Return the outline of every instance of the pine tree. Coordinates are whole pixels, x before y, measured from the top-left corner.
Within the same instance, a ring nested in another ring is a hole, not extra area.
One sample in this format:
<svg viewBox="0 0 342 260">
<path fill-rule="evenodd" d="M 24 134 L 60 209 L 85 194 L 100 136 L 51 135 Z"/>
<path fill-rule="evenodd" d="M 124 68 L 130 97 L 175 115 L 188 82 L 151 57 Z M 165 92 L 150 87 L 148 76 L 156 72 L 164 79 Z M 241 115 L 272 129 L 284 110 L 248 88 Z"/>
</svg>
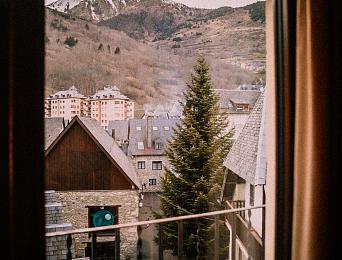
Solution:
<svg viewBox="0 0 342 260">
<path fill-rule="evenodd" d="M 209 67 L 203 56 L 199 56 L 184 95 L 185 101 L 181 103 L 183 110 L 182 118 L 174 132 L 173 138 L 165 151 L 171 166 L 165 169 L 165 176 L 162 181 L 163 196 L 161 200 L 162 217 L 167 217 L 201 213 L 215 210 L 220 207 L 216 200 L 220 192 L 223 179 L 223 160 L 230 148 L 231 144 L 232 131 L 227 131 L 228 123 L 227 113 L 219 113 L 218 97 L 214 92 L 209 73 Z M 184 222 L 184 252 L 187 259 L 205 259 L 208 254 L 208 241 L 210 241 L 210 226 L 213 222 L 209 219 L 198 219 Z M 163 224 L 163 249 L 170 249 L 177 254 L 177 223 Z"/>
</svg>

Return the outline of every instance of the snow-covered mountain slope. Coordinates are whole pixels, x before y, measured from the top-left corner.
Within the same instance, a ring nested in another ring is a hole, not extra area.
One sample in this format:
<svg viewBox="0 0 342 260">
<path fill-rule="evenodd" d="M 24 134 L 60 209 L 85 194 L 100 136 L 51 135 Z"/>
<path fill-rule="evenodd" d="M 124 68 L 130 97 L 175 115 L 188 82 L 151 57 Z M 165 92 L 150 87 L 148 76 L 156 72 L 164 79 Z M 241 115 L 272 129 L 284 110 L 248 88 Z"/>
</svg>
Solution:
<svg viewBox="0 0 342 260">
<path fill-rule="evenodd" d="M 107 19 L 119 14 L 121 10 L 125 9 L 126 7 L 133 6 L 146 3 L 146 4 L 167 2 L 168 3 L 173 1 L 169 0 L 58 0 L 51 2 L 53 0 L 45 0 L 46 6 L 51 9 L 61 12 L 67 13 L 88 20 L 98 21 Z"/>
<path fill-rule="evenodd" d="M 61 12 L 66 12 L 71 9 L 77 5 L 84 0 L 58 0 L 49 4 L 47 4 L 47 7 L 58 11 Z"/>
</svg>

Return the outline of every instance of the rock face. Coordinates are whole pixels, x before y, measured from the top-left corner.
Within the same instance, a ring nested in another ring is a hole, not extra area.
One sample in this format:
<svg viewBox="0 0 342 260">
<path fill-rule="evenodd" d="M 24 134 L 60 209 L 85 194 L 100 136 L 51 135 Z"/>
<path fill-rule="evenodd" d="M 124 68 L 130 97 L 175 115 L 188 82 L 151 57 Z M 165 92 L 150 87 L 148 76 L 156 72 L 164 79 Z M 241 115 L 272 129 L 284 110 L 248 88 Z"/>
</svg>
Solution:
<svg viewBox="0 0 342 260">
<path fill-rule="evenodd" d="M 134 4 L 139 3 L 139 0 L 132 0 L 128 1 L 122 0 L 58 0 L 47 5 L 47 7 L 54 10 L 72 15 L 86 20 L 93 21 L 98 21 L 110 18 L 116 15 L 124 8 L 129 4 L 130 5 Z"/>
<path fill-rule="evenodd" d="M 45 191 L 45 212 L 46 228 L 46 232 L 64 231 L 73 229 L 71 223 L 65 223 L 63 215 L 63 208 L 62 204 L 57 202 L 55 191 Z M 46 239 L 46 260 L 52 260 L 67 259 L 67 236 L 59 236 L 57 237 L 50 237 Z M 74 249 L 72 245 L 71 252 L 74 258 Z"/>
<path fill-rule="evenodd" d="M 119 206 L 118 213 L 119 224 L 125 223 L 138 222 L 138 204 L 139 198 L 138 191 L 134 190 L 121 190 L 119 191 L 76 191 L 58 192 L 57 194 L 58 200 L 62 203 L 64 211 L 63 214 L 64 218 L 71 222 L 74 228 L 75 229 L 84 228 L 88 228 L 88 207 L 93 206 Z M 120 230 L 121 240 L 120 249 L 121 259 L 135 259 L 136 257 L 138 235 L 136 226 L 131 228 L 125 228 Z M 84 257 L 84 243 L 89 241 L 88 234 L 81 234 L 72 236 L 75 242 L 75 251 L 76 257 Z M 113 237 L 98 237 L 98 241 L 108 241 L 113 240 Z"/>
</svg>

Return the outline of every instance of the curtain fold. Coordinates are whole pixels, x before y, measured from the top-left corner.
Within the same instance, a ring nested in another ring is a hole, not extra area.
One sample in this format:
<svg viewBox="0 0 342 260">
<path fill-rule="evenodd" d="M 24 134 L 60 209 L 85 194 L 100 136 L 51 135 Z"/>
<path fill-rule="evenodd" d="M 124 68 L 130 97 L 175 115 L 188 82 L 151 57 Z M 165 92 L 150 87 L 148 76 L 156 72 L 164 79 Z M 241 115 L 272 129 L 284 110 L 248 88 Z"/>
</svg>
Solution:
<svg viewBox="0 0 342 260">
<path fill-rule="evenodd" d="M 332 51 L 331 10 L 328 2 L 319 0 L 297 0 L 296 35 L 296 80 L 295 113 L 294 176 L 294 192 L 292 242 L 292 260 L 300 260 L 330 259 L 331 254 L 328 250 L 333 242 L 331 239 L 333 231 L 329 222 L 333 221 L 334 216 L 332 216 L 334 206 L 331 202 L 333 201 L 332 164 L 334 154 L 332 152 L 332 135 L 333 131 L 332 116 L 333 107 L 332 96 L 332 91 L 333 84 L 331 71 Z"/>
</svg>

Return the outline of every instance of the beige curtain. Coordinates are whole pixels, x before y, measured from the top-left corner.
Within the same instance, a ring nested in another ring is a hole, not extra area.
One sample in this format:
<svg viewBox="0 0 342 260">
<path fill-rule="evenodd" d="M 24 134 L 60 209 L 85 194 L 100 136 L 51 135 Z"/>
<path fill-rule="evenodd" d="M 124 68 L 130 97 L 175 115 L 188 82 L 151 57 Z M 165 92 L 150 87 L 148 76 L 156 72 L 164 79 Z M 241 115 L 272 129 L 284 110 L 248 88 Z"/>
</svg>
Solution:
<svg viewBox="0 0 342 260">
<path fill-rule="evenodd" d="M 331 28 L 328 28 L 329 12 L 327 2 L 319 0 L 297 0 L 296 51 L 296 85 L 295 108 L 295 138 L 294 161 L 294 192 L 292 242 L 292 260 L 332 259 L 327 256 L 332 252 L 325 252 L 332 241 L 329 240 L 329 218 L 328 214 L 329 204 L 329 185 L 332 162 L 330 156 L 331 145 L 330 132 L 332 105 L 329 101 L 331 78 L 330 70 L 331 66 Z"/>
</svg>

